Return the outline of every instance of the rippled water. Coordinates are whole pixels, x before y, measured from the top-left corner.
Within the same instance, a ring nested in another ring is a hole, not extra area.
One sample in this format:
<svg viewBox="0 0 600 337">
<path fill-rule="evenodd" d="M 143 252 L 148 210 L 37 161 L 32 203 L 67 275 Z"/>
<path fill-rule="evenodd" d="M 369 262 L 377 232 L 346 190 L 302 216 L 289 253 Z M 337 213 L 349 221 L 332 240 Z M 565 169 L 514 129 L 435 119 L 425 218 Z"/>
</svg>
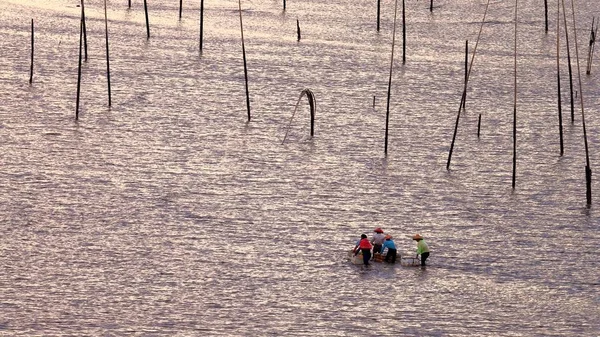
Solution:
<svg viewBox="0 0 600 337">
<path fill-rule="evenodd" d="M 512 165 L 514 2 L 491 1 L 471 74 L 466 111 L 462 114 L 450 171 L 445 168 L 463 82 L 465 39 L 473 50 L 487 1 L 437 1 L 431 14 L 428 1 L 407 1 L 407 63 L 402 64 L 401 30 L 398 26 L 392 87 L 388 156 L 384 156 L 385 114 L 393 19 L 393 1 L 382 0 L 381 32 L 377 33 L 375 0 L 288 1 L 285 13 L 279 0 L 258 0 L 242 2 L 253 120 L 247 123 L 237 1 L 205 0 L 204 53 L 198 54 L 198 1 L 184 1 L 183 19 L 178 21 L 178 1 L 148 0 L 152 37 L 147 41 L 142 1 L 108 1 L 113 107 L 107 108 L 103 0 L 86 2 L 89 59 L 83 66 L 80 119 L 75 121 L 79 15 L 78 1 L 0 0 L 0 224 L 0 335 L 13 336 L 365 336 L 597 336 L 600 329 L 599 188 L 593 180 L 593 206 L 586 208 L 581 110 L 577 104 L 574 124 L 570 120 L 565 46 L 561 47 L 565 153 L 560 157 L 556 95 L 556 2 L 549 1 L 550 28 L 545 34 L 543 1 L 519 1 L 517 178 L 515 190 L 511 189 Z M 379 226 L 393 235 L 401 253 L 413 255 L 415 243 L 409 237 L 419 231 L 433 249 L 428 269 L 378 265 L 365 269 L 346 262 L 346 254 L 360 234 Z M 581 77 L 592 171 L 600 160 L 598 67 L 590 75 Z M 590 23 L 599 10 L 594 0 L 578 0 L 576 8 L 581 70 L 585 72 Z M 317 100 L 315 137 L 310 139 L 308 103 L 303 99 L 284 145 L 282 141 L 301 90 L 311 88 Z M 34 81 L 29 86 L 30 18 L 35 18 L 36 39 Z M 296 40 L 296 18 L 302 29 L 302 41 Z M 482 117 L 480 139 L 476 137 L 479 113 Z"/>
</svg>

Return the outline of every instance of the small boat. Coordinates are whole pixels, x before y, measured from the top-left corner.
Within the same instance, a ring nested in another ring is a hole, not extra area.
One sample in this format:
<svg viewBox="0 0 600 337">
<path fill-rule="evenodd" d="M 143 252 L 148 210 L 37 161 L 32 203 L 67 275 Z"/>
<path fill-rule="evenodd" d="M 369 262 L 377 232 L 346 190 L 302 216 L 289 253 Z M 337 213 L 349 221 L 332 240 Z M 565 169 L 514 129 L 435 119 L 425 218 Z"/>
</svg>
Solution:
<svg viewBox="0 0 600 337">
<path fill-rule="evenodd" d="M 420 266 L 420 260 L 416 257 L 407 257 L 404 255 L 399 255 L 396 260 L 396 264 L 400 264 L 402 266 Z M 357 254 L 359 255 L 354 255 L 353 251 L 348 251 L 348 257 L 351 263 L 357 265 L 363 265 L 363 257 L 362 253 Z M 384 262 L 385 255 L 383 255 L 376 253 L 372 261 L 378 263 Z"/>
</svg>

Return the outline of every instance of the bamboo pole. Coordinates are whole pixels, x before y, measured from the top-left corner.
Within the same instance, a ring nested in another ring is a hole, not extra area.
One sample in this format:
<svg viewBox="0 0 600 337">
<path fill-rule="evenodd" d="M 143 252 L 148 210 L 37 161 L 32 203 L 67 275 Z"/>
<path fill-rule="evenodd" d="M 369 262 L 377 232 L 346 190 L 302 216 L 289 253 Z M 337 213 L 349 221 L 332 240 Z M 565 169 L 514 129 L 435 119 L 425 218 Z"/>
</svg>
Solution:
<svg viewBox="0 0 600 337">
<path fill-rule="evenodd" d="M 469 71 L 467 77 L 467 81 L 465 81 L 457 115 L 454 131 L 450 147 L 449 152 L 446 169 L 449 170 L 457 133 L 460 117 L 466 93 L 468 82 L 473 65 L 476 54 L 476 52 L 485 20 L 486 18 L 489 6 L 490 0 L 488 0 L 486 4 L 486 8 L 485 9 L 484 14 L 478 35 L 472 55 L 470 64 L 469 65 Z"/>
<path fill-rule="evenodd" d="M 380 29 L 380 1 L 382 0 L 377 0 L 377 30 L 379 33 Z"/>
<path fill-rule="evenodd" d="M 34 59 L 34 19 L 31 19 L 31 57 L 30 72 L 30 76 L 29 83 L 31 84 L 33 79 Z"/>
<path fill-rule="evenodd" d="M 573 1 L 571 1 L 572 9 L 572 18 L 574 30 L 574 34 L 576 55 L 578 75 L 578 82 L 579 86 L 581 111 L 582 117 L 582 124 L 584 139 L 586 158 L 586 166 L 585 170 L 586 176 L 586 196 L 588 208 L 592 203 L 592 197 L 591 182 L 592 172 L 590 162 L 588 142 L 586 128 L 584 108 L 583 88 L 582 87 L 581 75 L 579 59 L 577 37 L 577 32 L 575 18 L 575 9 Z M 562 0 L 563 4 L 564 7 L 564 0 Z"/>
<path fill-rule="evenodd" d="M 405 0 L 402 0 L 402 15 L 403 35 L 403 64 L 407 63 L 406 62 L 406 29 L 405 10 Z"/>
<path fill-rule="evenodd" d="M 201 0 L 200 5 L 200 32 L 199 49 L 201 53 L 203 49 L 203 22 L 204 4 L 204 0 Z"/>
<path fill-rule="evenodd" d="M 128 0 L 128 8 L 131 8 L 131 0 Z"/>
<path fill-rule="evenodd" d="M 79 113 L 80 97 L 81 78 L 82 58 L 82 43 L 83 37 L 82 39 L 83 29 L 83 19 L 80 19 L 80 31 L 79 48 L 78 69 L 77 93 L 76 96 L 76 114 L 75 119 L 78 120 Z"/>
<path fill-rule="evenodd" d="M 301 32 L 298 18 L 297 21 L 297 40 L 300 41 L 301 39 Z"/>
<path fill-rule="evenodd" d="M 182 8 L 183 0 L 180 0 L 179 7 L 179 20 L 183 19 L 182 18 Z"/>
<path fill-rule="evenodd" d="M 480 112 L 478 119 L 477 136 L 478 140 L 480 137 L 480 132 L 481 124 L 481 120 L 482 116 Z"/>
<path fill-rule="evenodd" d="M 84 58 L 85 62 L 87 62 L 88 58 L 87 36 L 86 29 L 85 11 L 84 6 L 84 0 L 81 0 L 82 15 L 83 29 L 83 36 L 85 57 Z"/>
<path fill-rule="evenodd" d="M 307 89 L 305 89 L 306 93 L 309 103 L 311 118 L 311 130 L 310 132 L 311 138 L 314 137 L 315 113 L 316 115 L 316 100 L 311 90 Z"/>
<path fill-rule="evenodd" d="M 386 157 L 387 155 L 388 145 L 389 123 L 390 108 L 391 90 L 392 79 L 393 67 L 394 54 L 395 38 L 396 26 L 397 8 L 398 0 L 395 1 L 394 18 L 393 36 L 392 45 L 390 68 L 388 85 L 387 106 L 386 118 L 385 137 L 384 153 Z"/>
<path fill-rule="evenodd" d="M 590 75 L 591 71 L 591 66 L 595 41 L 595 33 L 594 28 L 595 18 L 593 18 L 590 34 L 587 63 L 586 72 L 587 75 Z"/>
<path fill-rule="evenodd" d="M 468 75 L 468 40 L 466 40 L 465 51 L 465 84 L 466 84 Z M 464 112 L 466 108 L 466 90 L 465 88 L 464 97 L 464 98 L 462 102 L 463 104 L 464 105 L 462 107 Z M 466 89 L 466 85 L 465 86 Z"/>
<path fill-rule="evenodd" d="M 587 73 L 589 75 L 591 72 L 592 65 L 595 48 L 595 40 L 598 32 L 598 28 L 599 26 L 597 22 L 596 26 L 596 30 L 595 28 L 593 39 L 594 43 L 593 43 L 591 52 L 589 65 Z"/>
<path fill-rule="evenodd" d="M 286 8 L 286 0 L 283 0 L 283 9 L 285 12 Z"/>
<path fill-rule="evenodd" d="M 548 9 L 547 0 L 544 0 L 545 14 L 545 31 L 547 34 L 548 30 Z"/>
<path fill-rule="evenodd" d="M 104 5 L 105 27 L 106 49 L 106 56 L 107 72 L 107 76 L 108 98 L 108 106 L 110 107 L 112 102 L 111 101 L 111 92 L 110 71 L 110 67 L 109 46 L 108 25 L 107 14 L 107 5 L 106 0 L 104 0 Z"/>
<path fill-rule="evenodd" d="M 149 19 L 148 15 L 147 0 L 144 0 L 144 5 L 145 17 L 146 25 L 147 35 L 147 39 L 151 38 L 150 37 Z"/>
<path fill-rule="evenodd" d="M 562 0 L 563 14 L 563 18 L 565 30 L 565 37 L 567 52 L 568 72 L 569 76 L 570 90 L 570 96 L 571 118 L 571 123 L 574 123 L 574 105 L 573 86 L 572 67 L 570 53 L 570 46 L 569 39 L 568 28 L 565 9 L 564 0 Z"/>
<path fill-rule="evenodd" d="M 296 104 L 294 111 L 292 115 L 288 124 L 287 130 L 283 140 L 281 144 L 284 144 L 290 129 L 291 125 L 299 104 L 302 97 L 306 95 L 309 103 L 311 118 L 311 130 L 310 132 L 311 138 L 314 137 L 314 125 L 316 109 L 316 100 L 313 93 L 310 89 L 304 89 L 301 93 Z"/>
<path fill-rule="evenodd" d="M 239 8 L 240 26 L 241 32 L 242 50 L 243 54 L 244 72 L 245 80 L 246 100 L 247 110 L 248 120 L 247 119 L 248 123 L 251 119 L 250 101 L 249 96 L 248 79 L 247 66 L 246 55 L 244 42 L 243 29 L 242 13 L 241 6 L 241 0 L 238 0 Z"/>
<path fill-rule="evenodd" d="M 516 181 L 516 175 L 517 145 L 517 38 L 518 16 L 518 0 L 515 1 L 514 34 L 514 98 L 513 121 L 513 165 L 512 184 L 512 188 L 515 189 Z"/>
<path fill-rule="evenodd" d="M 560 69 L 560 3 L 561 2 L 557 1 L 558 6 L 557 11 L 557 39 L 556 44 L 557 54 L 556 58 L 557 64 L 557 74 L 558 108 L 559 130 L 560 146 L 560 156 L 563 156 L 564 152 L 563 128 L 562 117 L 562 103 L 561 92 Z"/>
<path fill-rule="evenodd" d="M 433 0 L 430 0 L 430 12 L 434 11 L 433 10 Z"/>
</svg>

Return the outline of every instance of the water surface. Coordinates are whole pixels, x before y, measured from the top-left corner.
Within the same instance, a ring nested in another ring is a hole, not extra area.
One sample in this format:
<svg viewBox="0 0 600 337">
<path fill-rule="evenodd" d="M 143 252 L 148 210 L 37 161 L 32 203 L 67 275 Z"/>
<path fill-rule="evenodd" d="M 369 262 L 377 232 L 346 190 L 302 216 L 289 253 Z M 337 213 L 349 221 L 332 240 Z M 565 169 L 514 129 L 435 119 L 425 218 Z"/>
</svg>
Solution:
<svg viewBox="0 0 600 337">
<path fill-rule="evenodd" d="M 147 40 L 142 1 L 108 1 L 113 106 L 108 108 L 102 0 L 87 1 L 88 61 L 83 64 L 79 121 L 75 121 L 80 8 L 77 1 L 0 0 L 0 182 L 0 334 L 10 336 L 62 336 L 85 335 L 130 336 L 596 336 L 600 330 L 599 264 L 595 254 L 600 244 L 597 179 L 592 182 L 593 206 L 586 208 L 583 130 L 579 101 L 571 124 L 564 34 L 561 46 L 561 73 L 565 154 L 560 157 L 556 85 L 556 4 L 551 1 L 549 31 L 545 33 L 543 3 L 520 0 L 518 20 L 517 161 L 516 189 L 511 188 L 512 169 L 514 86 L 514 3 L 491 1 L 471 74 L 466 109 L 461 116 L 450 171 L 446 165 L 464 79 L 464 42 L 473 50 L 487 1 L 437 1 L 431 14 L 428 1 L 407 1 L 406 63 L 402 63 L 402 31 L 398 26 L 391 94 L 388 156 L 384 155 L 385 118 L 393 23 L 393 1 L 382 1 L 381 32 L 376 31 L 376 2 L 349 0 L 287 2 L 285 13 L 279 0 L 258 0 L 242 2 L 252 116 L 248 124 L 237 1 L 205 0 L 204 52 L 199 54 L 199 3 L 184 1 L 183 19 L 178 21 L 178 1 L 149 1 L 151 38 Z M 349 264 L 345 255 L 362 232 L 369 234 L 377 226 L 394 236 L 401 254 L 414 255 L 413 233 L 422 233 L 433 251 L 427 269 L 377 265 L 367 269 Z M 598 72 L 594 65 L 591 75 L 581 77 L 592 171 L 599 161 Z M 590 23 L 599 11 L 590 0 L 575 2 L 580 68 L 585 72 Z M 317 100 L 315 137 L 310 137 L 308 104 L 304 98 L 291 125 L 290 118 L 302 89 L 312 89 Z M 36 35 L 34 82 L 29 86 L 30 18 L 35 19 Z M 302 28 L 302 41 L 296 39 L 296 19 Z M 477 122 L 481 113 L 481 135 L 477 139 Z M 288 139 L 281 143 L 290 124 Z"/>
</svg>

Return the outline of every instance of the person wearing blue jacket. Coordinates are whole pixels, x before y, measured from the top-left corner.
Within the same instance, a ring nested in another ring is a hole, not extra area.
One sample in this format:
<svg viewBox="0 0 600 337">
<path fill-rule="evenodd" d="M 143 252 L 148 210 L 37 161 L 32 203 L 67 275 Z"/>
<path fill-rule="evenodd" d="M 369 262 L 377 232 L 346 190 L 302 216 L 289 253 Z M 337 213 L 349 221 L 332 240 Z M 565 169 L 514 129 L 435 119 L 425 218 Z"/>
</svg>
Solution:
<svg viewBox="0 0 600 337">
<path fill-rule="evenodd" d="M 384 261 L 390 263 L 395 263 L 397 254 L 397 251 L 396 246 L 393 240 L 391 235 L 387 234 L 385 237 L 385 241 L 383 243 L 380 253 L 384 253 L 383 252 L 386 247 L 388 250 L 386 255 Z"/>
</svg>

